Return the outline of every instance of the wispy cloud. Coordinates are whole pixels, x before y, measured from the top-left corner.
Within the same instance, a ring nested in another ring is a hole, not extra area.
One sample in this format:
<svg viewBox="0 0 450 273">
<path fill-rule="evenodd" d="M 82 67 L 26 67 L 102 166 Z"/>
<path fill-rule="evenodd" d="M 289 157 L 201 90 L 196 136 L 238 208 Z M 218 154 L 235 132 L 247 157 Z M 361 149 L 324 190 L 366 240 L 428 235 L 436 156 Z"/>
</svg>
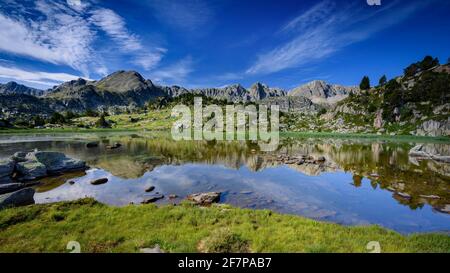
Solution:
<svg viewBox="0 0 450 273">
<path fill-rule="evenodd" d="M 147 2 L 154 12 L 154 14 L 161 23 L 186 31 L 192 32 L 206 26 L 208 22 L 212 19 L 214 14 L 212 9 L 210 7 L 208 1 L 200 0 L 174 0 L 170 1 L 164 0 L 151 0 Z"/>
<path fill-rule="evenodd" d="M 150 74 L 150 78 L 155 81 L 161 84 L 172 83 L 181 83 L 185 81 L 187 77 L 193 70 L 193 59 L 189 56 L 173 64 L 166 67 L 161 68 L 154 72 Z"/>
<path fill-rule="evenodd" d="M 33 19 L 18 15 L 8 16 L 0 13 L 0 51 L 2 51 L 25 56 L 55 64 L 62 64 L 67 65 L 81 72 L 85 75 L 89 75 L 89 68 L 88 63 L 95 54 L 92 49 L 91 45 L 95 34 L 78 14 L 71 10 L 59 5 L 52 5 L 46 2 L 38 1 L 33 12 L 42 15 L 37 16 Z M 95 66 L 95 61 L 90 64 Z"/>
<path fill-rule="evenodd" d="M 29 83 L 32 83 L 47 86 L 52 86 L 59 83 L 76 79 L 80 78 L 80 76 L 64 73 L 54 73 L 35 71 L 24 70 L 19 68 L 13 67 L 7 67 L 0 65 L 0 78 L 8 79 L 12 79 Z"/>
<path fill-rule="evenodd" d="M 343 4 L 337 5 L 335 1 L 326 0 L 318 3 L 292 20 L 282 27 L 279 33 L 289 35 L 290 39 L 271 50 L 258 56 L 256 62 L 247 69 L 246 74 L 267 74 L 276 72 L 290 68 L 299 67 L 327 57 L 349 45 L 362 41 L 369 38 L 377 32 L 389 27 L 402 21 L 426 4 L 419 2 L 414 2 L 402 3 L 399 1 L 394 1 L 379 8 L 375 8 L 371 10 L 363 9 L 362 5 L 350 4 Z"/>
<path fill-rule="evenodd" d="M 78 0 L 56 1 L 40 0 L 33 2 L 26 3 L 12 1 L 1 6 L 0 13 L 0 51 L 31 58 L 58 65 L 66 65 L 80 72 L 88 78 L 91 73 L 106 74 L 108 70 L 97 47 L 100 32 L 104 32 L 119 49 L 115 54 L 125 54 L 130 63 L 137 65 L 147 70 L 156 66 L 164 56 L 167 50 L 154 45 L 143 45 L 140 37 L 129 30 L 124 19 L 113 10 L 100 7 L 93 2 Z"/>
</svg>

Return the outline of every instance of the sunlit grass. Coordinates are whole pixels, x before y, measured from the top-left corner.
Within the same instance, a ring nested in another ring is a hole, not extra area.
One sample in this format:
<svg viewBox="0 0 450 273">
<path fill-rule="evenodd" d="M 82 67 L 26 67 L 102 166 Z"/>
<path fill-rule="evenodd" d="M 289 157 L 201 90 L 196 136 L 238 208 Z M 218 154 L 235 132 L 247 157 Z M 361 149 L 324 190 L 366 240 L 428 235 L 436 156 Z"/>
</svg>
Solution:
<svg viewBox="0 0 450 273">
<path fill-rule="evenodd" d="M 65 252 L 68 241 L 78 241 L 81 245 L 81 252 L 139 252 L 139 248 L 152 247 L 158 243 L 165 252 L 196 252 L 206 248 L 210 250 L 243 249 L 253 252 L 368 252 L 366 246 L 369 241 L 379 241 L 382 252 L 450 252 L 450 237 L 446 235 L 428 234 L 405 236 L 376 226 L 348 227 L 335 224 L 315 221 L 296 216 L 279 214 L 266 210 L 256 210 L 240 209 L 221 205 L 203 208 L 185 204 L 177 206 L 133 205 L 119 208 L 100 204 L 91 199 L 83 199 L 78 201 L 39 205 L 8 209 L 0 211 L 0 252 Z M 228 246 L 220 242 L 222 237 L 234 245 Z M 221 236 L 218 241 L 214 236 Z"/>
</svg>

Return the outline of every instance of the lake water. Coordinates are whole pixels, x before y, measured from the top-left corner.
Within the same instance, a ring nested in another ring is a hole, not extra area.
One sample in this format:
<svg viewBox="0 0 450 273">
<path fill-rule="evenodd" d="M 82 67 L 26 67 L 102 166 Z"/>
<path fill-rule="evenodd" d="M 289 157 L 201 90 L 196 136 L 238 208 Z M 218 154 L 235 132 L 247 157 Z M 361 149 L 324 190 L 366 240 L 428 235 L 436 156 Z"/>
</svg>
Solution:
<svg viewBox="0 0 450 273">
<path fill-rule="evenodd" d="M 91 168 L 85 172 L 70 173 L 63 176 L 43 179 L 36 188 L 35 203 L 45 203 L 91 197 L 107 204 L 121 206 L 133 203 L 138 204 L 150 194 L 144 191 L 150 185 L 156 186 L 154 191 L 166 195 L 165 199 L 159 200 L 157 204 L 174 203 L 179 202 L 192 193 L 211 191 L 222 191 L 220 202 L 251 209 L 270 209 L 282 213 L 295 214 L 315 219 L 350 225 L 377 224 L 404 233 L 437 231 L 450 232 L 450 215 L 443 211 L 450 206 L 450 165 L 427 160 L 416 162 L 408 157 L 408 151 L 417 143 L 403 142 L 385 142 L 374 140 L 314 139 L 282 139 L 279 150 L 269 153 L 260 152 L 256 143 L 241 142 L 172 141 L 168 134 L 147 134 L 105 133 L 101 134 L 76 134 L 0 136 L 0 157 L 7 157 L 18 151 L 30 151 L 34 149 L 64 152 L 69 156 L 85 160 Z M 302 155 L 325 156 L 326 162 L 318 164 L 285 164 L 278 159 L 280 155 L 298 156 Z M 92 179 L 107 177 L 109 183 L 94 186 L 89 183 Z M 446 153 L 450 151 L 450 144 L 429 144 Z M 93 140 L 101 142 L 98 148 L 87 148 L 86 143 Z M 109 150 L 104 147 L 116 142 L 123 144 L 119 149 Z M 172 193 L 179 197 L 171 200 L 166 197 Z"/>
</svg>

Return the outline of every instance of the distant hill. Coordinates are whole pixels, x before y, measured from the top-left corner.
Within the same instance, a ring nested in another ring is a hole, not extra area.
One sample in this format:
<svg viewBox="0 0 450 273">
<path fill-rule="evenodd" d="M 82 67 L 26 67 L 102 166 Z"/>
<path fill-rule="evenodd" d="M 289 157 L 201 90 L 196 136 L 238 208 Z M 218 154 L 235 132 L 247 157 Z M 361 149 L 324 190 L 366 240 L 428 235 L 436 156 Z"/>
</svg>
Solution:
<svg viewBox="0 0 450 273">
<path fill-rule="evenodd" d="M 45 95 L 46 91 L 29 87 L 21 84 L 19 84 L 13 81 L 12 81 L 5 84 L 0 84 L 0 94 L 23 94 L 36 96 L 40 96 Z"/>
</svg>

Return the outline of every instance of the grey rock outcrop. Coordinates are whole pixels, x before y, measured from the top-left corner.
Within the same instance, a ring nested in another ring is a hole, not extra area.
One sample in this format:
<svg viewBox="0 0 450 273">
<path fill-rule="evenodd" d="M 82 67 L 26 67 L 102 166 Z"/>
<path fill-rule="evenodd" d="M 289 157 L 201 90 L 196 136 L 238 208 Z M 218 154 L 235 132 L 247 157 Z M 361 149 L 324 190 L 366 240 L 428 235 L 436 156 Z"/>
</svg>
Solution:
<svg viewBox="0 0 450 273">
<path fill-rule="evenodd" d="M 450 136 L 450 116 L 448 119 L 444 121 L 440 121 L 430 120 L 424 122 L 419 126 L 415 132 L 416 135 L 423 136 Z"/>
</svg>

